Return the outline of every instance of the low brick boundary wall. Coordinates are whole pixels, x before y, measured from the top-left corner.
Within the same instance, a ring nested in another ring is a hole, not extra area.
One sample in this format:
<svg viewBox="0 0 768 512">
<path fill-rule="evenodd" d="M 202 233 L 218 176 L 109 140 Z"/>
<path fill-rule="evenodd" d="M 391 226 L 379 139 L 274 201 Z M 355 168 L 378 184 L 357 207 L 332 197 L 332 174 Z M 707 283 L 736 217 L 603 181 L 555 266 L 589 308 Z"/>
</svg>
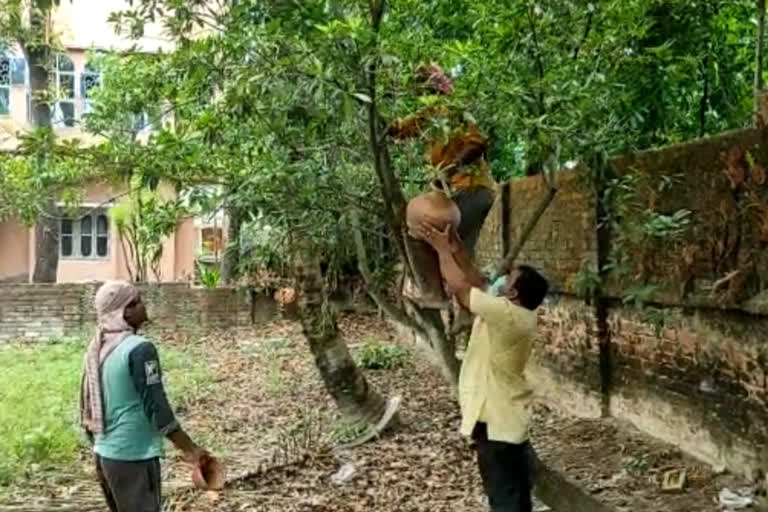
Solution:
<svg viewBox="0 0 768 512">
<path fill-rule="evenodd" d="M 768 129 L 745 129 L 611 159 L 610 168 L 616 178 L 633 178 L 634 188 L 628 203 L 612 202 L 622 214 L 604 229 L 600 214 L 612 197 L 607 183 L 597 184 L 580 168 L 558 174 L 556 197 L 537 224 L 517 260 L 540 268 L 552 283 L 552 293 L 540 313 L 540 339 L 535 348 L 530 373 L 541 393 L 575 413 L 586 416 L 610 415 L 630 422 L 642 430 L 678 446 L 704 460 L 740 472 L 768 471 L 768 261 L 768 234 L 765 230 L 768 194 L 764 171 L 768 164 Z M 530 177 L 499 185 L 500 194 L 478 240 L 477 260 L 483 267 L 497 262 L 520 233 L 547 190 L 540 177 Z M 630 244 L 626 219 L 644 219 L 648 212 L 668 216 L 682 209 L 690 213 L 690 225 L 675 243 L 649 240 Z M 652 284 L 656 290 L 643 311 L 631 306 L 633 294 Z M 617 258 L 630 272 L 618 276 L 599 271 Z M 589 296 L 590 284 L 599 291 L 599 298 Z"/>
<path fill-rule="evenodd" d="M 151 322 L 151 329 L 155 332 L 195 333 L 207 329 L 242 327 L 268 320 L 275 315 L 275 304 L 269 295 L 247 289 L 227 288 L 208 289 L 192 287 L 184 282 L 138 285 L 147 304 Z M 41 339 L 79 334 L 92 328 L 95 320 L 93 299 L 100 282 L 69 284 L 0 284 L 0 342 Z"/>
</svg>

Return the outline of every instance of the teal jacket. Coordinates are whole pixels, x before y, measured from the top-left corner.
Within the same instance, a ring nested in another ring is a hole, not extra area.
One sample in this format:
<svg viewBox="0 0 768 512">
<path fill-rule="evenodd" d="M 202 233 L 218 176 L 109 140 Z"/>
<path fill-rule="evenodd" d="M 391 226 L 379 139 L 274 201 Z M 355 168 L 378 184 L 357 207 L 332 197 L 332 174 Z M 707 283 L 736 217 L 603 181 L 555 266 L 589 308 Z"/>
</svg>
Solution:
<svg viewBox="0 0 768 512">
<path fill-rule="evenodd" d="M 103 363 L 101 369 L 101 381 L 105 422 L 104 432 L 95 436 L 94 452 L 105 458 L 123 461 L 138 461 L 161 457 L 164 452 L 164 437 L 180 428 L 167 399 L 163 384 L 159 359 L 155 346 L 141 335 L 130 335 L 116 347 Z"/>
</svg>

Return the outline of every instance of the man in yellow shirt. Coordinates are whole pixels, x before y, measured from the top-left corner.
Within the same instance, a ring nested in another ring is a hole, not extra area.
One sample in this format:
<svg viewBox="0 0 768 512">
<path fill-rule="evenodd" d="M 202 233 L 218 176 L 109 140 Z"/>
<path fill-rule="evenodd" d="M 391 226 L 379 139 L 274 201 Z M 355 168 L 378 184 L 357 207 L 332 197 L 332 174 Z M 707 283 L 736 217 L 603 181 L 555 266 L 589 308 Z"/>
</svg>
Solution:
<svg viewBox="0 0 768 512">
<path fill-rule="evenodd" d="M 472 437 L 477 454 L 480 473 L 492 512 L 531 512 L 532 453 L 528 439 L 532 390 L 523 375 L 536 333 L 537 317 L 535 311 L 542 302 L 548 290 L 548 282 L 530 266 L 519 266 L 507 275 L 500 278 L 489 287 L 485 277 L 473 267 L 463 244 L 452 225 L 442 232 L 424 223 L 418 232 L 439 254 L 441 273 L 448 289 L 466 309 L 476 316 L 462 366 L 459 383 L 459 398 L 462 415 L 461 433 Z"/>
</svg>

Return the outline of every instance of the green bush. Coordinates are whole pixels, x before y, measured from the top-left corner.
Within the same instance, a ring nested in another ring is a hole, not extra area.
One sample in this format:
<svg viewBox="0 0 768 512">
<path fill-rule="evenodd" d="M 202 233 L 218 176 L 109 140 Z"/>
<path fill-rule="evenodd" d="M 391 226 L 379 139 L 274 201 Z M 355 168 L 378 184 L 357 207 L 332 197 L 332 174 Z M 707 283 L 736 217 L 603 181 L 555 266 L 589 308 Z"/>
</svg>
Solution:
<svg viewBox="0 0 768 512">
<path fill-rule="evenodd" d="M 399 346 L 390 344 L 382 344 L 381 342 L 373 340 L 366 340 L 361 347 L 358 356 L 358 363 L 361 367 L 372 370 L 383 369 L 389 370 L 400 367 L 408 355 L 408 351 Z"/>
<path fill-rule="evenodd" d="M 330 434 L 330 441 L 334 444 L 342 444 L 351 442 L 357 439 L 366 432 L 369 426 L 364 422 L 353 422 L 349 423 L 345 422 L 338 422 L 332 427 Z"/>
<path fill-rule="evenodd" d="M 221 274 L 219 269 L 214 267 L 209 267 L 199 262 L 198 263 L 199 279 L 201 283 L 205 288 L 209 289 L 213 289 L 217 288 L 220 282 L 221 278 Z"/>
</svg>

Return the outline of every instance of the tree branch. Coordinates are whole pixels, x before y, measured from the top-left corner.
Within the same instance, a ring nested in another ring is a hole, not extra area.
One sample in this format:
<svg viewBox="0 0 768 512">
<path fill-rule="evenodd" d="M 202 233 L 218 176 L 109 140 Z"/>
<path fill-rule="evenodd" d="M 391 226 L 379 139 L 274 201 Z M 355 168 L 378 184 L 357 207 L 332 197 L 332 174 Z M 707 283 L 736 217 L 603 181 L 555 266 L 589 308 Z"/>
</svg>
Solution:
<svg viewBox="0 0 768 512">
<path fill-rule="evenodd" d="M 709 63 L 709 55 L 707 54 L 700 65 L 700 69 L 702 74 L 703 89 L 699 107 L 699 121 L 700 125 L 699 130 L 699 136 L 702 137 L 706 134 L 706 115 L 709 103 L 709 75 L 708 71 Z M 756 107 L 759 112 L 759 99 L 756 95 Z"/>
<path fill-rule="evenodd" d="M 366 284 L 366 290 L 377 305 L 381 309 L 394 320 L 417 332 L 423 336 L 426 334 L 423 328 L 419 325 L 402 310 L 388 300 L 380 293 L 375 289 L 368 262 L 368 258 L 360 228 L 359 218 L 357 213 L 354 209 L 351 215 L 353 223 L 354 240 L 358 262 L 358 268 Z"/>
<path fill-rule="evenodd" d="M 535 48 L 537 70 L 540 81 L 543 81 L 545 74 L 539 41 L 535 23 L 533 16 L 533 11 L 534 7 L 533 4 L 528 8 L 527 16 Z M 543 115 L 544 111 L 544 93 L 541 88 L 542 84 L 538 84 L 539 90 L 539 115 Z"/>
<path fill-rule="evenodd" d="M 509 249 L 502 261 L 495 267 L 495 276 L 506 274 L 510 270 L 539 220 L 554 199 L 557 191 L 553 183 L 546 179 L 542 173 L 542 178 L 548 186 L 547 194 L 541 200 L 524 226 L 518 239 Z"/>
<path fill-rule="evenodd" d="M 759 124 L 760 120 L 760 96 L 763 89 L 763 67 L 764 45 L 765 28 L 766 6 L 766 0 L 756 0 L 758 22 L 756 48 L 754 85 L 754 117 L 755 125 Z"/>
<path fill-rule="evenodd" d="M 395 239 L 395 244 L 402 261 L 407 262 L 403 228 L 406 202 L 403 192 L 392 166 L 386 138 L 380 136 L 386 130 L 378 112 L 378 105 L 376 93 L 377 69 L 377 60 L 373 57 L 367 68 L 366 79 L 370 101 L 367 106 L 368 115 L 369 138 L 374 164 L 374 168 L 380 183 L 385 202 L 386 217 Z M 385 7 L 385 0 L 370 0 L 371 21 L 374 32 L 378 35 Z M 409 271 L 413 272 L 408 264 Z"/>
<path fill-rule="evenodd" d="M 579 54 L 582 47 L 586 41 L 590 33 L 594 16 L 594 9 L 589 12 L 584 32 L 580 41 L 576 47 L 574 48 L 573 57 L 572 57 L 574 61 L 578 59 Z"/>
<path fill-rule="evenodd" d="M 385 9 L 386 0 L 369 0 L 369 3 L 373 30 L 378 34 Z"/>
</svg>

